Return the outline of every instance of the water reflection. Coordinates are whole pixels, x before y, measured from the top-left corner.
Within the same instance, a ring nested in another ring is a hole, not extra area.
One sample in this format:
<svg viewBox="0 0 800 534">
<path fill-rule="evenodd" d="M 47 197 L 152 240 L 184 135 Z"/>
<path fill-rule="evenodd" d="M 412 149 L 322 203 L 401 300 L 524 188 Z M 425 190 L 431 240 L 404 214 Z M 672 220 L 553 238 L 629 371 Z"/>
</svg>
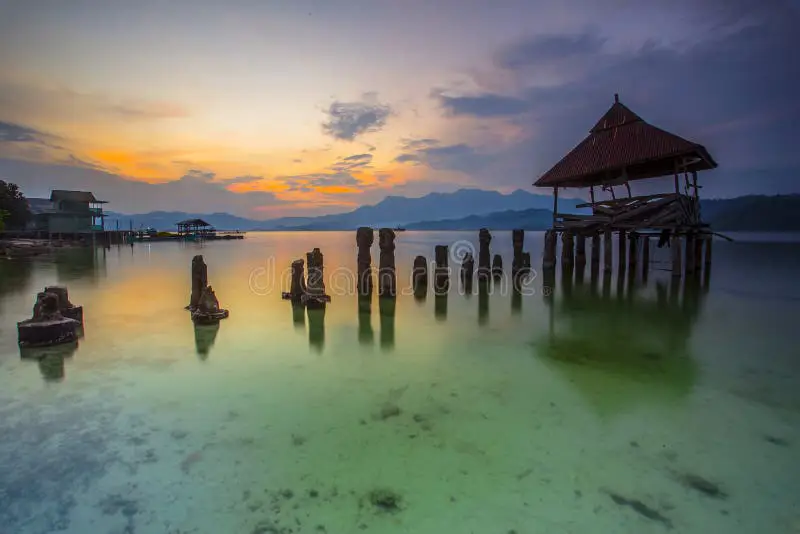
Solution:
<svg viewBox="0 0 800 534">
<path fill-rule="evenodd" d="M 309 346 L 318 353 L 321 353 L 324 347 L 325 335 L 325 316 L 326 308 L 323 304 L 321 307 L 311 308 L 306 308 L 306 312 L 308 317 L 308 322 L 309 328 L 308 332 L 309 338 Z"/>
<path fill-rule="evenodd" d="M 292 309 L 292 313 L 293 323 L 295 329 L 305 331 L 305 306 L 299 302 L 291 302 Z"/>
<path fill-rule="evenodd" d="M 489 316 L 489 280 L 478 280 L 478 324 L 483 327 L 488 322 Z"/>
<path fill-rule="evenodd" d="M 47 347 L 20 347 L 20 357 L 25 360 L 33 362 L 36 361 L 43 379 L 48 382 L 58 382 L 63 381 L 66 375 L 65 366 L 66 359 L 72 357 L 77 350 L 78 346 L 78 341 Z"/>
<path fill-rule="evenodd" d="M 0 259 L 0 313 L 4 312 L 2 308 L 4 300 L 2 297 L 15 293 L 22 293 L 28 290 L 34 267 L 34 262 L 27 258 L 19 258 L 11 260 Z"/>
<path fill-rule="evenodd" d="M 360 344 L 365 345 L 372 345 L 374 342 L 374 333 L 371 322 L 371 294 L 361 295 L 358 298 L 358 339 Z"/>
<path fill-rule="evenodd" d="M 217 323 L 216 324 L 206 325 L 195 325 L 194 330 L 196 349 L 199 359 L 205 361 L 210 353 L 210 351 L 213 346 L 221 324 Z"/>
<path fill-rule="evenodd" d="M 100 247 L 88 247 L 78 247 L 66 248 L 58 252 L 54 259 L 58 278 L 61 283 L 65 283 L 79 280 L 96 282 L 106 276 L 106 257 L 107 249 Z"/>
<path fill-rule="evenodd" d="M 434 299 L 434 316 L 437 321 L 445 321 L 447 317 L 448 296 L 446 292 L 443 294 L 437 294 Z"/>
<path fill-rule="evenodd" d="M 381 297 L 379 301 L 380 329 L 380 346 L 382 350 L 389 350 L 393 349 L 395 342 L 395 321 L 396 299 L 393 297 Z"/>
<path fill-rule="evenodd" d="M 682 398 L 692 389 L 697 376 L 696 363 L 691 356 L 689 343 L 694 325 L 701 312 L 705 294 L 698 279 L 692 277 L 682 284 L 680 278 L 673 278 L 668 282 L 659 279 L 650 287 L 623 271 L 617 274 L 616 294 L 611 297 L 611 275 L 604 276 L 602 292 L 598 295 L 596 284 L 585 285 L 572 278 L 573 272 L 565 269 L 561 274 L 560 286 L 557 295 L 544 296 L 544 301 L 549 310 L 549 326 L 546 338 L 537 343 L 548 364 L 569 380 L 600 413 L 611 413 L 623 410 L 628 404 L 655 398 Z"/>
</svg>

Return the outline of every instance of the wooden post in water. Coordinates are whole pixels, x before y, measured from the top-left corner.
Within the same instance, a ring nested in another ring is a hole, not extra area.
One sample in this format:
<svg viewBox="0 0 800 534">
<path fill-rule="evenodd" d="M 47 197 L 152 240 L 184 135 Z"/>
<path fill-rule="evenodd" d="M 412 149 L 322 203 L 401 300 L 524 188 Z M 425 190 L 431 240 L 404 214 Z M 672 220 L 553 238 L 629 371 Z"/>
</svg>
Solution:
<svg viewBox="0 0 800 534">
<path fill-rule="evenodd" d="M 649 270 L 650 250 L 650 245 L 649 236 L 644 235 L 646 236 L 642 236 L 643 240 L 642 253 L 642 272 L 643 280 L 647 280 Z"/>
<path fill-rule="evenodd" d="M 702 270 L 703 258 L 703 242 L 705 241 L 704 237 L 699 234 L 696 234 L 695 239 L 695 250 L 694 254 L 695 262 L 695 270 L 696 274 L 700 274 Z"/>
<path fill-rule="evenodd" d="M 685 267 L 686 275 L 693 275 L 695 268 L 695 234 L 691 233 L 687 233 L 685 237 L 686 250 L 685 253 Z"/>
<path fill-rule="evenodd" d="M 610 229 L 605 230 L 604 243 L 604 272 L 609 273 L 612 271 L 612 249 L 613 245 L 612 240 L 613 235 Z"/>
<path fill-rule="evenodd" d="M 592 234 L 591 249 L 591 261 L 592 269 L 599 267 L 601 250 L 600 247 L 600 237 L 599 233 Z"/>
<path fill-rule="evenodd" d="M 635 274 L 636 269 L 637 265 L 638 241 L 638 235 L 634 232 L 632 232 L 629 237 L 629 254 L 628 258 L 629 264 L 629 268 L 632 275 Z"/>
<path fill-rule="evenodd" d="M 545 232 L 544 243 L 543 268 L 545 270 L 554 269 L 556 264 L 556 250 L 557 242 L 556 244 L 557 235 L 555 230 L 551 229 Z"/>
<path fill-rule="evenodd" d="M 705 264 L 707 270 L 711 264 L 712 260 L 712 251 L 713 235 L 708 235 L 705 251 Z"/>
<path fill-rule="evenodd" d="M 562 262 L 564 268 L 571 268 L 574 264 L 574 244 L 572 232 L 566 230 L 562 232 Z"/>
<path fill-rule="evenodd" d="M 618 271 L 622 272 L 626 269 L 626 234 L 625 230 L 619 230 L 619 237 L 618 260 Z"/>
<path fill-rule="evenodd" d="M 671 238 L 671 244 L 670 244 L 672 256 L 672 277 L 680 277 L 682 268 L 681 261 L 681 241 L 678 235 L 673 234 Z"/>
</svg>

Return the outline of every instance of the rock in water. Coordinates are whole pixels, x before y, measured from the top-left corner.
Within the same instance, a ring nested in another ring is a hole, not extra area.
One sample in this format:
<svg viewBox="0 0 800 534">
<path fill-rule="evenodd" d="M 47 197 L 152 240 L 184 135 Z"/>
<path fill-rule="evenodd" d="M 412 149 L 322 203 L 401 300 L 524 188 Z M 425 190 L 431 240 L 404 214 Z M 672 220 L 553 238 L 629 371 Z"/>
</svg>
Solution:
<svg viewBox="0 0 800 534">
<path fill-rule="evenodd" d="M 192 280 L 192 286 L 190 300 L 190 304 L 186 309 L 193 310 L 198 306 L 203 291 L 208 285 L 207 265 L 205 263 L 202 255 L 195 255 L 192 260 L 192 268 L 191 272 Z"/>
<path fill-rule="evenodd" d="M 358 249 L 357 264 L 358 288 L 359 294 L 363 296 L 371 294 L 372 290 L 371 263 L 371 249 L 374 239 L 374 232 L 372 228 L 368 227 L 361 227 L 357 229 L 356 241 Z"/>
<path fill-rule="evenodd" d="M 488 229 L 482 228 L 479 232 L 479 247 L 478 270 L 478 281 L 489 281 L 491 269 L 490 266 L 491 255 L 490 257 L 490 244 L 492 237 Z"/>
<path fill-rule="evenodd" d="M 381 228 L 379 231 L 379 246 L 380 250 L 379 267 L 379 292 L 380 296 L 388 296 L 393 297 L 396 293 L 396 279 L 394 245 L 395 235 L 394 231 L 388 228 Z"/>
<path fill-rule="evenodd" d="M 53 293 L 39 292 L 33 311 L 32 318 L 18 323 L 18 344 L 22 347 L 33 347 L 53 345 L 75 341 L 76 337 L 76 329 L 81 325 L 77 320 L 63 316 L 58 308 L 59 302 L 59 296 Z"/>
</svg>

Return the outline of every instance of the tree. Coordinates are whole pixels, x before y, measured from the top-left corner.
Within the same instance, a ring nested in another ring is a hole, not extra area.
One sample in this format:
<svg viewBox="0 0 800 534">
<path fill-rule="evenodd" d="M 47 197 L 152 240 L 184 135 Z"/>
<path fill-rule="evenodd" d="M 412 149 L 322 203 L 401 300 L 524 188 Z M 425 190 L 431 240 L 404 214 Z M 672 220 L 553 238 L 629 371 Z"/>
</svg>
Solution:
<svg viewBox="0 0 800 534">
<path fill-rule="evenodd" d="M 16 184 L 11 183 L 0 180 L 0 212 L 6 212 L 2 218 L 4 227 L 11 229 L 23 229 L 31 216 L 30 208 L 26 199 Z"/>
<path fill-rule="evenodd" d="M 4 231 L 5 229 L 5 220 L 9 217 L 10 213 L 8 211 L 4 210 L 0 210 L 0 232 Z"/>
</svg>

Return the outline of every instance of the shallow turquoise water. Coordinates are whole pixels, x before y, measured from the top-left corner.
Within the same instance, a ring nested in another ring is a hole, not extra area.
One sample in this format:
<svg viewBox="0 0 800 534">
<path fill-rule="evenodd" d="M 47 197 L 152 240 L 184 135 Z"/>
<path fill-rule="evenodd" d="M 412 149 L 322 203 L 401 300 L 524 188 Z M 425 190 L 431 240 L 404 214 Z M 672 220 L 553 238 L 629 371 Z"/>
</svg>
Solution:
<svg viewBox="0 0 800 534">
<path fill-rule="evenodd" d="M 800 533 L 796 460 L 800 443 L 800 407 L 797 316 L 800 311 L 800 245 L 753 239 L 735 243 L 716 241 L 710 282 L 676 286 L 666 270 L 669 251 L 655 250 L 648 280 L 593 279 L 587 270 L 582 280 L 532 278 L 521 295 L 495 285 L 486 295 L 463 295 L 454 279 L 447 300 L 399 295 L 394 306 L 373 296 L 368 311 L 352 292 L 356 233 L 250 233 L 245 241 L 187 245 L 168 243 L 65 252 L 58 260 L 0 263 L 0 533 L 350 533 L 354 532 L 475 533 L 711 533 Z M 52 350 L 36 359 L 20 358 L 14 323 L 30 316 L 36 292 L 54 282 L 68 285 L 72 302 L 84 305 L 86 332 L 76 347 Z M 324 312 L 297 313 L 280 297 L 285 267 L 316 245 L 325 253 L 327 286 L 334 299 Z M 207 259 L 210 283 L 231 315 L 217 330 L 195 330 L 184 307 L 189 301 L 191 257 L 199 252 Z M 405 288 L 414 255 L 433 257 L 433 245 L 478 241 L 474 233 L 403 232 L 397 238 L 398 285 Z M 370 503 L 369 492 L 383 487 L 400 495 L 400 510 L 386 512 Z M 726 495 L 710 496 L 684 484 L 687 474 L 704 478 Z M 497 232 L 491 246 L 510 265 L 510 232 Z M 540 265 L 541 233 L 530 233 L 525 241 L 536 265 Z"/>
</svg>

